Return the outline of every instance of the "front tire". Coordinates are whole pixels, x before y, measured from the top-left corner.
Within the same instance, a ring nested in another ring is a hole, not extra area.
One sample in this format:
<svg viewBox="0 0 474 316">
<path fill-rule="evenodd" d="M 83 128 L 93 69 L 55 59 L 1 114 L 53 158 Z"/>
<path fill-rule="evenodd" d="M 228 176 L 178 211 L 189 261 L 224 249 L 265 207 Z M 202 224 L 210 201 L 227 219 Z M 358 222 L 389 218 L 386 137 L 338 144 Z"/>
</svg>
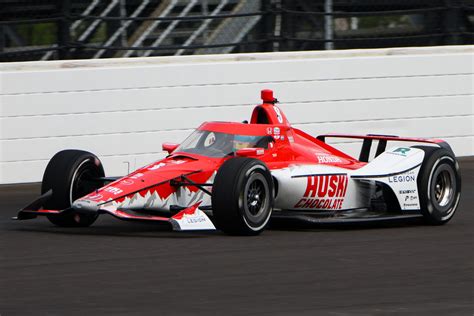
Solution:
<svg viewBox="0 0 474 316">
<path fill-rule="evenodd" d="M 256 159 L 239 157 L 227 160 L 219 169 L 214 180 L 212 195 L 212 205 L 214 221 L 217 228 L 228 234 L 235 235 L 256 235 L 262 232 L 270 219 L 273 208 L 273 182 L 270 172 L 264 163 Z"/>
<path fill-rule="evenodd" d="M 425 152 L 425 156 L 420 171 L 418 178 L 418 186 L 420 201 L 421 211 L 426 222 L 433 225 L 441 225 L 446 223 L 453 217 L 459 202 L 461 190 L 461 179 L 459 171 L 459 166 L 452 151 L 442 148 L 423 146 L 413 146 L 416 148 L 421 149 Z"/>
<path fill-rule="evenodd" d="M 46 168 L 42 182 L 41 193 L 43 194 L 52 189 L 52 197 L 47 201 L 43 207 L 47 209 L 63 210 L 71 207 L 72 203 L 77 199 L 90 193 L 101 186 L 99 182 L 89 181 L 93 178 L 101 177 L 105 176 L 103 167 L 99 159 L 91 153 L 79 150 L 65 150 L 59 152 L 51 159 Z M 64 214 L 46 216 L 50 222 L 58 226 L 67 227 L 86 227 L 91 225 L 97 219 L 97 214 L 81 214 L 74 212 L 68 212 Z"/>
</svg>

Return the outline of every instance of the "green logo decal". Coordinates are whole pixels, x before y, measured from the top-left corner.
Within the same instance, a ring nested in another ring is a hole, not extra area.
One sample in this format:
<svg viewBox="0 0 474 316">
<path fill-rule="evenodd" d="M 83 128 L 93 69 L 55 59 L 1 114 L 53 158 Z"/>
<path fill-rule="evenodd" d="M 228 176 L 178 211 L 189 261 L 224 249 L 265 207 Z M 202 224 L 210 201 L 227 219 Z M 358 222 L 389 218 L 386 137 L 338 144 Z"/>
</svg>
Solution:
<svg viewBox="0 0 474 316">
<path fill-rule="evenodd" d="M 400 153 L 401 155 L 405 155 L 412 149 L 408 148 L 404 148 L 400 147 L 401 148 L 395 148 L 397 149 L 393 150 L 393 153 Z"/>
</svg>

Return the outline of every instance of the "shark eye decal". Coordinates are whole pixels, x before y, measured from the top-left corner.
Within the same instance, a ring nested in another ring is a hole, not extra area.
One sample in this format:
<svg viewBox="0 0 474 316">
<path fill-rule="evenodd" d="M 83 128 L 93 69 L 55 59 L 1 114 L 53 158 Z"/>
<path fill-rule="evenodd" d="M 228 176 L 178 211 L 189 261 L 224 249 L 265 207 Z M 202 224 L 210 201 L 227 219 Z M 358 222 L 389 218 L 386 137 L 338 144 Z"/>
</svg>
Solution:
<svg viewBox="0 0 474 316">
<path fill-rule="evenodd" d="M 211 146 L 216 142 L 216 138 L 214 133 L 212 132 L 210 133 L 209 133 L 204 141 L 204 146 L 207 147 Z"/>
</svg>

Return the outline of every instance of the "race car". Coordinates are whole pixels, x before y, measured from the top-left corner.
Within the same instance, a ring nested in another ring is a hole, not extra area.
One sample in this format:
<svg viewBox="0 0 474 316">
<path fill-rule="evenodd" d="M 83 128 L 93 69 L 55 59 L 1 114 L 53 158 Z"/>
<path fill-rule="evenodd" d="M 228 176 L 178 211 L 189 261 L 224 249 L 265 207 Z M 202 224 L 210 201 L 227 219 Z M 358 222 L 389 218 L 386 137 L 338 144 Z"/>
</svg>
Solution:
<svg viewBox="0 0 474 316">
<path fill-rule="evenodd" d="M 102 213 L 124 220 L 168 222 L 174 230 L 219 230 L 232 235 L 257 235 L 263 231 L 271 218 L 295 218 L 315 223 L 346 223 L 422 217 L 427 223 L 438 225 L 447 223 L 453 216 L 460 200 L 461 181 L 458 163 L 449 145 L 444 140 L 399 137 L 383 135 L 350 135 L 330 134 L 314 137 L 290 125 L 285 115 L 278 106 L 272 90 L 261 90 L 262 104 L 257 105 L 252 112 L 250 122 L 205 122 L 180 144 L 163 143 L 162 147 L 168 154 L 166 158 L 152 163 L 123 177 L 106 177 L 101 161 L 93 153 L 77 150 L 65 150 L 57 153 L 48 163 L 43 177 L 40 197 L 21 210 L 15 219 L 22 220 L 44 215 L 56 226 L 83 227 L 91 225 Z M 329 138 L 359 139 L 362 143 L 358 160 L 326 143 Z M 422 145 L 386 147 L 389 142 L 408 144 L 417 143 Z"/>
</svg>

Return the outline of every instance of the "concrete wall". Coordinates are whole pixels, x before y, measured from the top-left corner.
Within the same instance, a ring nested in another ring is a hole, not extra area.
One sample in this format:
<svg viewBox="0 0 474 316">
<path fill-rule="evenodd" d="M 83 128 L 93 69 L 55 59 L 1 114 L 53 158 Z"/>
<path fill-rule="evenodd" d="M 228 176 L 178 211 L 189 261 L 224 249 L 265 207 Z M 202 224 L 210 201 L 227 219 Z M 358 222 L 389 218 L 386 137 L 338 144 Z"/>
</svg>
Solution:
<svg viewBox="0 0 474 316">
<path fill-rule="evenodd" d="M 314 135 L 328 132 L 397 134 L 407 136 L 446 138 L 458 156 L 474 155 L 473 143 L 474 71 L 474 46 L 446 47 L 280 53 L 94 60 L 11 63 L 0 64 L 0 183 L 39 182 L 47 162 L 54 153 L 62 149 L 77 148 L 95 152 L 104 163 L 107 175 L 121 175 L 138 167 L 163 156 L 160 144 L 165 141 L 179 142 L 204 120 L 227 120 L 238 121 L 249 119 L 253 106 L 259 102 L 259 91 L 264 88 L 273 88 L 288 119 L 296 126 Z M 354 154 L 356 146 L 351 141 L 338 145 Z"/>
</svg>

